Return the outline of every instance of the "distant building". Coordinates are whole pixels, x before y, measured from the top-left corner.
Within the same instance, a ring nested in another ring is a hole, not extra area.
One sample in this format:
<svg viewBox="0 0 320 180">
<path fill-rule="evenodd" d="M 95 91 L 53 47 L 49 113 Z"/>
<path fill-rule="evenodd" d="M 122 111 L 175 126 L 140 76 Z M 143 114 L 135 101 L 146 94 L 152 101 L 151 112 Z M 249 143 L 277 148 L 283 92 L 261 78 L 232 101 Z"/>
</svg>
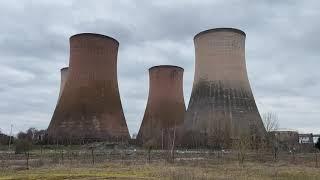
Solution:
<svg viewBox="0 0 320 180">
<path fill-rule="evenodd" d="M 281 149 L 286 150 L 290 150 L 294 148 L 297 148 L 299 144 L 299 134 L 297 131 L 289 130 L 279 130 L 275 131 L 271 131 L 271 133 L 273 136 L 275 141 L 274 141 L 278 146 Z"/>
<path fill-rule="evenodd" d="M 312 133 L 308 134 L 299 134 L 299 143 L 302 144 L 313 144 L 314 142 L 314 137 Z"/>
</svg>

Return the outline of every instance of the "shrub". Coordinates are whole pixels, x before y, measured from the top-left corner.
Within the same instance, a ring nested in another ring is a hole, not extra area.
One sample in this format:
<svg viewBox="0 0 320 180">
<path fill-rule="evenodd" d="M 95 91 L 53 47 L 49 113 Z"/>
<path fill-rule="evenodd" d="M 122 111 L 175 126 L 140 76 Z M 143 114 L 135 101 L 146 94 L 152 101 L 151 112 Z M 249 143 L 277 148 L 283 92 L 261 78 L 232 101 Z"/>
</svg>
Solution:
<svg viewBox="0 0 320 180">
<path fill-rule="evenodd" d="M 316 144 L 315 143 L 315 147 L 319 150 L 320 150 L 320 137 L 319 137 Z"/>
<path fill-rule="evenodd" d="M 18 154 L 26 153 L 32 149 L 32 143 L 29 141 L 25 139 L 20 139 L 16 141 L 15 146 L 15 153 Z"/>
</svg>

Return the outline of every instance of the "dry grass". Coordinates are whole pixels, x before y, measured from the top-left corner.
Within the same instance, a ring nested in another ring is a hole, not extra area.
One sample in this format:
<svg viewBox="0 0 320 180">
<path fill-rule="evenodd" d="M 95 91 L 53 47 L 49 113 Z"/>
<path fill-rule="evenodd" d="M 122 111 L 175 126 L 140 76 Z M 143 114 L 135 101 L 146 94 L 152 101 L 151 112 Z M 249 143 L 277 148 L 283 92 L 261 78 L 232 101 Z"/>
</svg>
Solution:
<svg viewBox="0 0 320 180">
<path fill-rule="evenodd" d="M 0 179 L 173 179 L 177 180 L 200 179 L 236 180 L 252 180 L 256 179 L 267 180 L 275 179 L 282 180 L 315 180 L 320 179 L 320 169 L 309 167 L 279 163 L 272 164 L 268 163 L 252 163 L 248 162 L 243 165 L 239 165 L 237 162 L 220 164 L 207 162 L 188 162 L 181 162 L 174 164 L 169 164 L 161 162 L 148 164 L 143 164 L 139 165 L 118 163 L 98 164 L 100 165 L 74 168 L 74 167 L 58 165 L 58 166 L 49 167 L 33 168 L 29 170 L 10 170 L 2 171 Z"/>
<path fill-rule="evenodd" d="M 5 153 L 1 155 L 0 179 L 158 179 L 179 180 L 206 179 L 229 180 L 253 180 L 257 179 L 266 180 L 316 180 L 320 179 L 320 168 L 315 168 L 313 154 L 299 154 L 293 159 L 290 154 L 284 154 L 280 155 L 281 159 L 276 162 L 272 161 L 272 154 L 260 154 L 248 153 L 243 164 L 239 163 L 236 153 L 218 154 L 214 152 L 209 153 L 204 151 L 202 152 L 177 153 L 175 163 L 169 163 L 164 160 L 165 154 L 155 151 L 152 155 L 152 160 L 150 164 L 147 163 L 147 154 L 143 151 L 131 151 L 125 152 L 121 151 L 104 152 L 98 152 L 101 154 L 96 154 L 96 163 L 92 166 L 90 154 L 85 153 L 74 156 L 65 154 L 62 161 L 62 154 L 50 152 L 39 155 L 38 153 L 33 152 L 29 161 L 30 165 L 30 169 L 26 170 L 25 155 L 13 155 L 8 158 Z"/>
</svg>

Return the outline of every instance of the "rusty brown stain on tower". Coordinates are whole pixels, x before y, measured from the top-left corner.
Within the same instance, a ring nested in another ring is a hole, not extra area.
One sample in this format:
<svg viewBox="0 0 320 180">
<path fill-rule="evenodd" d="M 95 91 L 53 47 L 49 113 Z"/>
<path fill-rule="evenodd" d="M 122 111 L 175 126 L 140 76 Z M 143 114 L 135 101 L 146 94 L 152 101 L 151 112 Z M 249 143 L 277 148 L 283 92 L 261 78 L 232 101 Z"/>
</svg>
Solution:
<svg viewBox="0 0 320 180">
<path fill-rule="evenodd" d="M 183 94 L 183 70 L 181 67 L 167 65 L 163 65 L 159 66 L 154 66 L 149 69 L 149 93 L 148 100 L 143 120 L 137 137 L 137 141 L 145 145 L 159 147 L 167 147 L 169 143 L 173 143 L 172 142 L 175 137 L 175 129 L 183 123 L 185 111 L 185 106 Z"/>
<path fill-rule="evenodd" d="M 213 145 L 226 146 L 230 145 L 230 140 L 234 139 L 238 139 L 243 135 L 264 136 L 265 130 L 251 90 L 247 74 L 245 59 L 245 33 L 241 30 L 230 28 L 218 28 L 208 30 L 201 32 L 194 37 L 195 53 L 195 73 L 193 87 L 184 125 L 184 143 L 192 146 L 197 145 Z"/>
<path fill-rule="evenodd" d="M 118 41 L 110 37 L 98 34 L 88 33 L 76 34 L 70 38 L 70 59 L 68 72 L 68 76 L 50 124 L 48 128 L 48 138 L 54 140 L 81 140 L 85 139 L 104 140 L 114 140 L 127 139 L 129 135 L 127 126 L 123 112 L 118 88 L 117 75 L 117 65 Z"/>
</svg>

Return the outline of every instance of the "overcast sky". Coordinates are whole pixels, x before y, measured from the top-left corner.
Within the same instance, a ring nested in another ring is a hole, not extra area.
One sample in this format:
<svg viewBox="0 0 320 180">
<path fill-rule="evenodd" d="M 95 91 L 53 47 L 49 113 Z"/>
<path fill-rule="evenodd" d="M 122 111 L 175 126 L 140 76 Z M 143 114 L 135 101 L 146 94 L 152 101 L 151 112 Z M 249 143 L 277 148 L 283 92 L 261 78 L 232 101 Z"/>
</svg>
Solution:
<svg viewBox="0 0 320 180">
<path fill-rule="evenodd" d="M 319 43 L 320 19 L 320 0 L 297 1 L 285 0 L 280 1 L 274 0 L 236 0 L 222 1 L 207 0 L 203 1 L 193 0 L 163 0 L 159 1 L 141 0 L 137 1 L 127 0 L 102 1 L 42 0 L 0 0 L 0 127 L 3 132 L 10 133 L 10 124 L 14 124 L 14 133 L 32 127 L 47 128 L 57 101 L 60 82 L 60 68 L 68 66 L 69 54 L 69 37 L 74 34 L 84 32 L 93 32 L 115 37 L 120 43 L 118 62 L 118 73 L 120 93 L 127 122 L 131 134 L 138 131 L 143 115 L 146 104 L 148 92 L 148 68 L 155 65 L 168 64 L 180 66 L 185 69 L 184 80 L 184 92 L 187 106 L 191 92 L 194 70 L 194 55 L 193 36 L 203 30 L 220 27 L 231 27 L 238 28 L 246 32 L 246 59 L 248 70 L 248 74 L 256 101 L 261 114 L 268 112 L 274 112 L 278 114 L 281 128 L 294 129 L 300 132 L 309 132 L 320 133 L 320 48 Z"/>
</svg>

